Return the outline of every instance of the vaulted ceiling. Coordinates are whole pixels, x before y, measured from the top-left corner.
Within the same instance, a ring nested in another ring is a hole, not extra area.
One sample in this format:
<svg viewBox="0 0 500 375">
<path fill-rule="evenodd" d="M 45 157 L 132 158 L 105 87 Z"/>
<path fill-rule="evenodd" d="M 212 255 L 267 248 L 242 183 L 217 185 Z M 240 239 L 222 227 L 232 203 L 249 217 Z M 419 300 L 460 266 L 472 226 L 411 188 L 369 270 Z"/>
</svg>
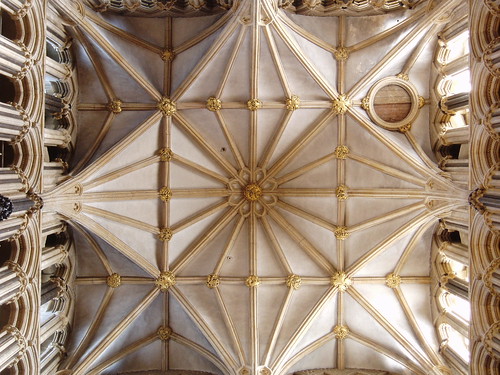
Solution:
<svg viewBox="0 0 500 375">
<path fill-rule="evenodd" d="M 426 374 L 442 364 L 431 315 L 430 260 L 431 234 L 439 216 L 467 195 L 443 177 L 432 159 L 429 143 L 430 72 L 436 34 L 456 2 L 449 1 L 433 8 L 424 4 L 414 9 L 367 17 L 311 17 L 294 15 L 277 8 L 271 0 L 241 1 L 223 15 L 193 18 L 139 18 L 95 13 L 87 8 L 83 18 L 70 9 L 79 85 L 78 116 L 79 132 L 72 177 L 46 196 L 44 203 L 72 220 L 76 245 L 76 299 L 68 359 L 63 367 L 87 374 L 150 370 L 184 369 L 229 374 L 281 374 L 312 368 L 371 368 L 403 374 Z M 391 131 L 378 125 L 366 110 L 370 89 L 385 77 L 408 84 L 423 99 L 412 102 L 412 125 Z"/>
</svg>

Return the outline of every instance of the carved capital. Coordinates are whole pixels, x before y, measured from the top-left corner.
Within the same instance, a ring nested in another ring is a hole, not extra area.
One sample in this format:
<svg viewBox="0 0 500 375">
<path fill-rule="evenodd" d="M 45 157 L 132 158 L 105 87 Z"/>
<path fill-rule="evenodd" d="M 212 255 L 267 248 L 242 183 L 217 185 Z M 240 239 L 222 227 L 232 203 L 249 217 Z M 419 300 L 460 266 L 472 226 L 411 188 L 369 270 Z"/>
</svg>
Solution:
<svg viewBox="0 0 500 375">
<path fill-rule="evenodd" d="M 19 330 L 18 328 L 12 325 L 8 325 L 3 328 L 9 335 L 15 339 L 19 348 L 18 347 L 18 352 L 14 360 L 10 365 L 13 366 L 19 362 L 19 361 L 24 355 L 28 347 L 28 343 L 26 339 Z"/>
<path fill-rule="evenodd" d="M 27 287 L 28 283 L 28 277 L 24 270 L 23 270 L 19 264 L 9 260 L 7 260 L 4 264 L 8 269 L 16 274 L 18 280 L 20 285 L 18 291 L 7 301 L 4 303 L 10 303 L 17 300 L 25 291 Z"/>
<path fill-rule="evenodd" d="M 483 187 L 480 187 L 475 189 L 469 194 L 468 200 L 469 204 L 470 205 L 477 211 L 482 214 L 486 211 L 485 205 L 479 200 L 484 196 L 485 190 Z"/>
</svg>

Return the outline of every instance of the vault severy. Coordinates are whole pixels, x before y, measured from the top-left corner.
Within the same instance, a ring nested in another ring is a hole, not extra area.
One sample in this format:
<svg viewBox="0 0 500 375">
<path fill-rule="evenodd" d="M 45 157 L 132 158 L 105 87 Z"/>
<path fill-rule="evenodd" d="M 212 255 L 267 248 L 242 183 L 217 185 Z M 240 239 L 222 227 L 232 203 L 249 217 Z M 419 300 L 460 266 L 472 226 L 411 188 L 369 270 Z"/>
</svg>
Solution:
<svg viewBox="0 0 500 375">
<path fill-rule="evenodd" d="M 84 153 L 97 137 L 80 134 L 80 156 L 87 166 L 54 192 L 65 197 L 56 208 L 84 228 L 78 262 L 77 309 L 92 300 L 94 305 L 77 312 L 68 363 L 75 372 L 112 373 L 150 368 L 181 369 L 222 373 L 278 374 L 319 367 L 372 368 L 399 373 L 410 371 L 424 374 L 441 365 L 430 316 L 429 229 L 453 203 L 453 194 L 460 195 L 426 160 L 428 132 L 426 107 L 419 109 L 411 128 L 389 131 L 375 125 L 360 104 L 377 79 L 400 74 L 402 64 L 424 98 L 428 93 L 425 70 L 430 63 L 428 50 L 421 62 L 401 64 L 401 56 L 411 56 L 416 41 L 447 8 L 436 9 L 425 15 L 416 11 L 381 17 L 389 24 L 397 16 L 414 17 L 414 22 L 388 37 L 335 60 L 335 51 L 362 43 L 361 20 L 330 18 L 319 21 L 290 15 L 274 8 L 269 0 L 242 2 L 225 16 L 196 20 L 192 32 L 187 20 L 147 20 L 165 35 L 133 33 L 119 39 L 105 23 L 123 26 L 119 16 L 83 18 L 75 36 L 82 69 L 96 81 L 102 72 L 111 85 L 95 91 L 83 89 L 79 106 L 82 125 L 93 118 L 112 124 L 93 154 Z M 109 55 L 123 58 L 90 72 L 87 54 L 95 61 Z M 107 285 L 109 269 L 120 276 L 120 286 Z M 92 332 L 94 345 L 78 347 L 85 332 Z M 98 31 L 100 48 L 82 47 Z M 123 21 L 132 30 L 140 30 L 140 19 Z M 164 59 L 155 51 L 174 50 L 174 59 Z M 374 56 L 361 66 L 355 60 L 372 52 Z M 200 43 L 189 43 L 201 29 Z M 383 47 L 389 51 L 382 57 L 374 53 Z M 140 56 L 138 44 L 150 46 Z M 120 84 L 127 77 L 127 93 Z M 95 237 L 99 246 L 89 246 Z M 120 356 L 125 348 L 131 354 Z M 45 201 L 50 208 L 50 193 Z"/>
</svg>

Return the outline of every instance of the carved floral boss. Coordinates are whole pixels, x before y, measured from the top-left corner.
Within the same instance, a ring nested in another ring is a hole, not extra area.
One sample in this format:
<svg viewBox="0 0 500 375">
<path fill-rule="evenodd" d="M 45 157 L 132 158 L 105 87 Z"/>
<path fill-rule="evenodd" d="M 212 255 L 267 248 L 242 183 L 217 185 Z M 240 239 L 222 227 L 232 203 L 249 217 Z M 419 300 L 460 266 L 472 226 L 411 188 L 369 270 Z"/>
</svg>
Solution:
<svg viewBox="0 0 500 375">
<path fill-rule="evenodd" d="M 240 214 L 243 216 L 247 216 L 252 212 L 258 216 L 262 216 L 266 214 L 268 209 L 274 206 L 278 200 L 276 195 L 277 183 L 275 179 L 270 178 L 266 179 L 264 170 L 258 169 L 252 179 L 251 172 L 246 169 L 242 169 L 239 174 L 240 179 L 233 179 L 228 182 L 229 196 L 229 201 L 230 205 L 237 205 L 241 203 Z M 261 184 L 260 181 L 266 181 Z"/>
</svg>

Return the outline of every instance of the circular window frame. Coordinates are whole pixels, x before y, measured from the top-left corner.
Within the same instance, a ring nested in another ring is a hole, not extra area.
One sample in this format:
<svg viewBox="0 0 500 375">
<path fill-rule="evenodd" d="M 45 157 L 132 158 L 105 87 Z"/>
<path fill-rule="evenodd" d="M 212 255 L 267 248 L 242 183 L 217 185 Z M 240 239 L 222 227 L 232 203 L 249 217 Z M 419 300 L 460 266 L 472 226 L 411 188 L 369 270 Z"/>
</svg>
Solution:
<svg viewBox="0 0 500 375">
<path fill-rule="evenodd" d="M 374 123 L 383 128 L 392 131 L 399 131 L 406 126 L 413 123 L 418 114 L 419 108 L 419 95 L 414 85 L 403 79 L 396 77 L 385 77 L 374 84 L 370 89 L 368 93 L 368 105 L 366 109 L 369 116 Z M 396 85 L 404 89 L 409 94 L 411 105 L 410 110 L 406 117 L 402 120 L 397 122 L 389 122 L 382 119 L 375 111 L 375 95 L 383 88 L 392 85 Z"/>
</svg>

